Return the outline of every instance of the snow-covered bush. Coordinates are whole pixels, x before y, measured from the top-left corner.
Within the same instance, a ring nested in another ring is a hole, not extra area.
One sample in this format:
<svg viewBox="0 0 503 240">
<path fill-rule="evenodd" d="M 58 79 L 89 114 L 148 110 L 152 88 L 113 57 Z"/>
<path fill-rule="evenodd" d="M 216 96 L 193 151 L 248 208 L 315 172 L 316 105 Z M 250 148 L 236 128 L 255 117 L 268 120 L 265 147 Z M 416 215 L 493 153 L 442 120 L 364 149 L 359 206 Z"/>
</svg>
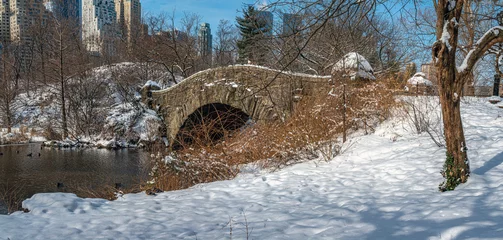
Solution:
<svg viewBox="0 0 503 240">
<path fill-rule="evenodd" d="M 433 86 L 433 84 L 430 80 L 426 79 L 426 77 L 425 73 L 421 72 L 417 72 L 419 73 L 415 73 L 409 80 L 408 78 L 407 84 L 414 85 L 418 85 Z"/>
<path fill-rule="evenodd" d="M 405 91 L 411 93 L 409 94 L 422 95 L 433 95 L 436 93 L 436 89 L 434 85 L 430 80 L 426 79 L 426 75 L 422 72 L 419 72 L 414 74 L 411 78 L 407 80 L 407 84 L 405 87 Z"/>
<path fill-rule="evenodd" d="M 374 71 L 369 62 L 361 55 L 355 52 L 351 52 L 347 54 L 334 65 L 332 69 L 332 73 L 341 73 L 345 76 L 350 78 L 352 80 L 360 79 L 375 80 Z"/>
</svg>

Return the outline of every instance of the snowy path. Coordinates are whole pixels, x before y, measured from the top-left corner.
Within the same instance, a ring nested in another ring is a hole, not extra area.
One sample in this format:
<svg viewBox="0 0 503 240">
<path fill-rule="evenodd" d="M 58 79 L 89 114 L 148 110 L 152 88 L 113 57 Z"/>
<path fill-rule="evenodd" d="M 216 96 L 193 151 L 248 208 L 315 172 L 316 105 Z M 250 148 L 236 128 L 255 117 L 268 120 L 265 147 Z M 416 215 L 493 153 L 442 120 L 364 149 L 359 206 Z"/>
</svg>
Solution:
<svg viewBox="0 0 503 240">
<path fill-rule="evenodd" d="M 38 194 L 24 202 L 24 206 L 30 209 L 31 213 L 16 213 L 10 216 L 0 216 L 0 239 L 183 239 L 230 239 L 230 219 L 232 219 L 232 239 L 246 239 L 246 221 L 250 239 L 503 239 L 503 110 L 479 100 L 471 100 L 469 104 L 463 104 L 463 115 L 473 173 L 469 181 L 454 192 L 440 193 L 438 187 L 442 180 L 440 172 L 445 156 L 445 151 L 435 146 L 428 136 L 405 133 L 394 142 L 390 140 L 391 123 L 381 126 L 374 135 L 358 137 L 354 146 L 342 155 L 329 162 L 306 162 L 272 173 L 243 174 L 234 180 L 198 185 L 190 189 L 160 194 L 154 197 L 147 196 L 143 193 L 127 195 L 115 202 L 97 199 L 80 199 L 71 194 Z M 401 126 L 395 126 L 395 131 L 400 131 Z"/>
</svg>

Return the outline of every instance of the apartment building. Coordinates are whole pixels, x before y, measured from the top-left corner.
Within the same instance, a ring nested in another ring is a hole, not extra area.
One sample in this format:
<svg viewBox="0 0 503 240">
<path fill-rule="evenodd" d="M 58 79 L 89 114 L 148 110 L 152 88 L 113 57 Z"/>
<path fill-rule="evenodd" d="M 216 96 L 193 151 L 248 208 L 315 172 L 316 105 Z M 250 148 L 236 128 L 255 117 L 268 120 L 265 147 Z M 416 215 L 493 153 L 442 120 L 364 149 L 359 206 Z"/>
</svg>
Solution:
<svg viewBox="0 0 503 240">
<path fill-rule="evenodd" d="M 7 44 L 10 42 L 10 13 L 9 0 L 0 0 L 0 43 Z"/>
<path fill-rule="evenodd" d="M 198 33 L 198 37 L 199 55 L 211 59 L 212 51 L 212 37 L 210 25 L 209 23 L 202 23 L 200 26 Z"/>
<path fill-rule="evenodd" d="M 42 23 L 48 18 L 48 13 L 44 5 L 43 0 L 9 0 L 10 18 L 10 36 L 11 42 L 18 43 L 25 43 L 31 41 L 31 35 L 29 32 L 32 27 L 36 24 Z"/>
<path fill-rule="evenodd" d="M 119 30 L 117 26 L 117 13 L 115 7 L 115 2 L 112 0 L 82 0 L 81 4 L 82 14 L 82 40 L 88 51 L 98 54 L 114 54 L 114 44 L 119 33 Z"/>
<path fill-rule="evenodd" d="M 121 35 L 124 39 L 125 38 L 130 44 L 135 34 L 140 34 L 142 30 L 141 21 L 141 5 L 140 0 L 115 0 L 115 8 L 117 15 L 117 24 L 119 27 Z"/>
</svg>

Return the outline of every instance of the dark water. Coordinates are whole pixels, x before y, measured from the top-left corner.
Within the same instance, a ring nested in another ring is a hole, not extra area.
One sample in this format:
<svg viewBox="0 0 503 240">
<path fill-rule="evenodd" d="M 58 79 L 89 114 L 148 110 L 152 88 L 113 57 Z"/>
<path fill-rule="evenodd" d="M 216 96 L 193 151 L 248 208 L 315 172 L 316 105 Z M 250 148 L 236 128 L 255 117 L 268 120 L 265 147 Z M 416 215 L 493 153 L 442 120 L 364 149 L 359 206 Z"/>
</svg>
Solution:
<svg viewBox="0 0 503 240">
<path fill-rule="evenodd" d="M 115 183 L 120 183 L 125 187 L 129 187 L 139 183 L 140 179 L 145 179 L 149 170 L 145 167 L 149 161 L 147 153 L 140 150 L 125 149 L 113 151 L 109 150 L 89 149 L 57 149 L 41 148 L 39 144 L 31 144 L 29 145 L 20 145 L 0 146 L 0 191 L 5 191 L 5 185 L 19 187 L 22 191 L 23 197 L 29 197 L 36 193 L 66 191 L 66 187 L 73 187 L 78 186 L 92 189 L 105 186 L 103 185 L 115 186 Z M 5 212 L 4 206 L 0 206 L 0 213 Z M 64 188 L 58 188 L 58 183 L 63 183 Z M 31 153 L 33 156 L 26 156 Z"/>
</svg>

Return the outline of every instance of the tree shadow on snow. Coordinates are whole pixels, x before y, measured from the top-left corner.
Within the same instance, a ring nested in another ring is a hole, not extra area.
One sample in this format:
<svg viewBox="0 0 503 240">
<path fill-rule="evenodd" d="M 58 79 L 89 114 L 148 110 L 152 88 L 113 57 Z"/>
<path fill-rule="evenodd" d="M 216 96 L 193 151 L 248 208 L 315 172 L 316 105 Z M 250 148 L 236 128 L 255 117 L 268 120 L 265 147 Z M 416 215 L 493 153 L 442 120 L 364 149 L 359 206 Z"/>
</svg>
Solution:
<svg viewBox="0 0 503 240">
<path fill-rule="evenodd" d="M 414 203 L 410 204 L 396 212 L 388 212 L 380 211 L 378 206 L 369 206 L 369 210 L 364 212 L 360 212 L 361 221 L 372 224 L 377 229 L 366 235 L 361 239 L 466 239 L 500 239 L 503 235 L 503 211 L 498 203 L 502 196 L 497 190 L 499 183 L 488 180 L 490 178 L 481 178 L 480 188 L 474 188 L 467 190 L 458 190 L 451 192 L 444 193 L 438 192 L 441 197 L 441 202 L 421 202 L 422 206 L 414 207 Z M 503 153 L 500 153 L 488 162 L 482 167 L 474 171 L 475 174 L 483 174 L 494 168 L 503 162 Z M 466 213 L 456 216 L 457 210 Z M 429 208 L 425 208 L 424 204 L 432 206 Z M 462 204 L 457 206 L 456 203 Z"/>
<path fill-rule="evenodd" d="M 478 175 L 483 175 L 492 169 L 498 166 L 503 163 L 503 152 L 501 152 L 490 160 L 488 161 L 481 167 L 471 172 Z"/>
</svg>

